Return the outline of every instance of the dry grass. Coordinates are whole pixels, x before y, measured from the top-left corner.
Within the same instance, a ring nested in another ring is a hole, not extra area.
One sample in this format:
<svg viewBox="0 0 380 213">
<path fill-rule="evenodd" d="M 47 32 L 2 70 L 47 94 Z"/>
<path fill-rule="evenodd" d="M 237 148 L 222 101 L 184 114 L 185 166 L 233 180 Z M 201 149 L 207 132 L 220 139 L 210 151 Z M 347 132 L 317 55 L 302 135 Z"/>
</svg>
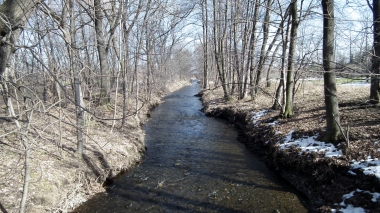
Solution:
<svg viewBox="0 0 380 213">
<path fill-rule="evenodd" d="M 80 159 L 76 154 L 76 137 L 74 105 L 68 104 L 61 111 L 62 122 L 60 127 L 59 119 L 60 115 L 58 106 L 51 108 L 48 113 L 43 113 L 36 110 L 31 121 L 30 129 L 27 135 L 31 150 L 31 166 L 29 192 L 27 204 L 27 212 L 68 212 L 95 194 L 104 191 L 102 185 L 106 179 L 110 179 L 122 171 L 127 170 L 140 160 L 145 150 L 144 139 L 144 133 L 140 126 L 147 120 L 146 115 L 152 107 L 158 104 L 163 93 L 158 96 L 152 96 L 151 101 L 142 107 L 138 116 L 134 115 L 135 107 L 134 99 L 130 99 L 128 113 L 132 116 L 128 116 L 126 124 L 122 129 L 120 119 L 112 129 L 113 121 L 100 120 L 87 114 L 85 119 L 84 154 Z M 22 186 L 24 170 L 24 150 L 13 122 L 0 120 L 0 203 L 8 212 L 17 212 L 19 207 L 22 194 Z M 114 105 L 95 107 L 86 102 L 86 107 L 94 109 L 97 117 L 112 118 L 114 111 Z M 118 93 L 118 102 L 116 106 L 116 118 L 122 117 L 122 96 Z M 164 92 L 171 92 L 188 83 L 186 82 L 179 82 L 166 88 Z M 2 109 L 1 116 L 5 116 L 6 112 Z M 5 103 L 0 103 L 3 108 Z M 115 98 L 113 93 L 112 101 Z"/>
</svg>

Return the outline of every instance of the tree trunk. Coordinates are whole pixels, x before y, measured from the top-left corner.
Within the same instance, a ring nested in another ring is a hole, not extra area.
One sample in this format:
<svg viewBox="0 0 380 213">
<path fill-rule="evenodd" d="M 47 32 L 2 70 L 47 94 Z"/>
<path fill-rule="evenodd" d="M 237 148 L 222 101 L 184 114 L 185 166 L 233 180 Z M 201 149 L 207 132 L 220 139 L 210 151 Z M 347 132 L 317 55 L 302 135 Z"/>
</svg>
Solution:
<svg viewBox="0 0 380 213">
<path fill-rule="evenodd" d="M 110 78 L 109 74 L 110 75 L 107 62 L 107 50 L 105 40 L 103 25 L 103 13 L 101 0 L 94 0 L 95 12 L 95 27 L 97 46 L 99 60 L 100 66 L 101 82 L 100 99 L 100 103 L 101 105 L 110 103 Z"/>
<path fill-rule="evenodd" d="M 34 8 L 42 0 L 5 0 L 0 6 L 0 13 L 2 17 L 7 17 L 0 19 L 0 35 L 1 39 L 0 46 L 0 81 L 8 65 L 9 61 L 12 56 L 13 49 L 12 47 L 18 39 L 24 25 L 26 21 L 29 17 Z"/>
<path fill-rule="evenodd" d="M 276 91 L 274 105 L 273 103 L 272 109 L 276 110 L 282 105 L 279 103 L 285 103 L 284 98 L 285 95 L 281 95 L 285 93 L 284 92 L 283 88 L 285 83 L 285 79 L 286 55 L 288 46 L 289 34 L 290 23 L 291 17 L 289 17 L 289 12 L 290 8 L 290 4 L 286 11 L 284 17 L 283 15 L 281 23 L 280 27 L 279 27 L 282 39 L 281 46 L 282 44 L 282 54 L 281 61 L 280 76 L 280 80 L 279 85 Z M 286 29 L 284 32 L 284 27 L 286 19 L 288 19 L 288 23 L 286 27 Z M 280 114 L 283 114 L 285 109 L 282 106 L 281 110 L 282 110 Z M 282 96 L 283 101 L 279 102 Z"/>
<path fill-rule="evenodd" d="M 218 20 L 217 19 L 217 13 L 215 12 L 219 11 L 217 7 L 216 0 L 213 0 L 213 4 L 214 8 L 213 10 L 214 20 L 213 32 L 214 36 L 214 51 L 217 68 L 219 74 L 219 78 L 222 84 L 222 86 L 224 93 L 224 97 L 225 101 L 230 99 L 229 89 L 227 84 L 225 66 L 224 49 L 225 45 L 227 18 L 228 4 L 226 4 L 225 19 L 225 28 L 224 26 L 222 37 L 217 37 L 221 30 L 221 27 Z"/>
<path fill-rule="evenodd" d="M 264 65 L 266 58 L 266 47 L 268 39 L 269 27 L 270 15 L 272 0 L 267 0 L 266 3 L 266 11 L 263 26 L 263 42 L 261 48 L 259 63 L 256 75 L 255 83 L 255 87 L 253 97 L 252 95 L 253 100 L 255 99 L 258 93 L 259 85 L 261 77 L 261 75 Z"/>
<path fill-rule="evenodd" d="M 208 0 L 204 0 L 202 6 L 202 19 L 203 25 L 202 23 L 203 31 L 203 89 L 206 89 L 208 86 L 208 3 L 207 5 Z"/>
<path fill-rule="evenodd" d="M 254 100 L 254 94 L 255 96 L 254 87 L 255 89 L 254 81 L 255 83 L 254 74 L 255 62 L 254 58 L 254 54 L 256 46 L 256 41 L 255 37 L 256 33 L 256 24 L 259 17 L 258 18 L 259 14 L 260 0 L 256 0 L 255 5 L 255 7 L 253 17 L 253 23 L 250 41 L 249 48 L 249 53 L 248 60 L 250 64 L 249 68 L 250 86 L 251 99 Z"/>
<path fill-rule="evenodd" d="M 325 106 L 326 110 L 326 123 L 327 125 L 326 130 L 327 130 L 322 140 L 328 142 L 336 142 L 340 133 L 339 124 L 340 126 L 339 111 L 337 94 L 336 85 L 336 79 L 334 69 L 335 69 L 334 58 L 334 18 L 334 0 L 322 0 L 323 14 L 323 57 L 324 79 Z"/>
<path fill-rule="evenodd" d="M 380 102 L 380 84 L 379 86 L 380 80 L 380 27 L 380 2 L 377 0 L 373 0 L 373 15 L 374 37 L 373 51 L 372 64 L 372 71 L 371 80 L 370 95 L 370 99 L 371 103 L 375 104 L 379 104 Z"/>
<path fill-rule="evenodd" d="M 286 78 L 286 97 L 285 110 L 283 114 L 283 118 L 288 118 L 292 116 L 294 112 L 293 109 L 293 99 L 294 77 L 294 57 L 296 48 L 297 38 L 297 34 L 299 23 L 297 11 L 297 0 L 292 0 L 290 10 L 292 20 L 289 49 L 288 62 L 288 66 Z"/>
</svg>

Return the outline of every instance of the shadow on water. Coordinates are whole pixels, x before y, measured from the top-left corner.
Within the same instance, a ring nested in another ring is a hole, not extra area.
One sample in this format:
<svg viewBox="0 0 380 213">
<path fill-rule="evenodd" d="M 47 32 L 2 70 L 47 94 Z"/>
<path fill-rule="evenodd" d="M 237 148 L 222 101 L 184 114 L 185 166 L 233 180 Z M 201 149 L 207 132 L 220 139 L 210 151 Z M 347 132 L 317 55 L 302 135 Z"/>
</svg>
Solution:
<svg viewBox="0 0 380 213">
<path fill-rule="evenodd" d="M 163 103 L 152 112 L 150 120 L 145 127 L 147 151 L 143 163 L 125 174 L 115 179 L 113 185 L 107 188 L 107 192 L 98 194 L 75 210 L 75 212 L 282 212 L 308 212 L 308 201 L 284 181 L 272 172 L 240 143 L 236 139 L 238 135 L 236 129 L 229 127 L 225 121 L 218 119 L 206 117 L 200 110 L 202 106 L 200 101 L 194 95 L 198 93 L 199 87 L 196 83 L 178 91 L 166 97 Z"/>
</svg>

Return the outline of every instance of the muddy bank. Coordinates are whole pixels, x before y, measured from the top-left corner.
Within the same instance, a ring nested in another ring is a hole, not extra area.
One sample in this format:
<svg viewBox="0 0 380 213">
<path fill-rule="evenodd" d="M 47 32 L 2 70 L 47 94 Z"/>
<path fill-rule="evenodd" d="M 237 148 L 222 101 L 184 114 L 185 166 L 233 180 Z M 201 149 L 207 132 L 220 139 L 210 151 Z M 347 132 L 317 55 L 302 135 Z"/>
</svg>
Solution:
<svg viewBox="0 0 380 213">
<path fill-rule="evenodd" d="M 158 105 L 164 95 L 174 91 L 190 83 L 188 82 L 178 82 L 152 95 L 150 102 L 146 102 L 140 109 L 139 114 L 135 115 L 134 101 L 133 96 L 129 102 L 131 107 L 128 109 L 129 115 L 123 128 L 119 119 L 114 125 L 112 120 L 100 120 L 89 114 L 85 115 L 84 140 L 84 152 L 83 157 L 76 156 L 76 133 L 74 112 L 76 107 L 70 103 L 60 110 L 52 110 L 47 113 L 35 112 L 33 122 L 43 127 L 43 131 L 32 129 L 29 134 L 34 140 L 31 145 L 29 194 L 27 201 L 26 212 L 69 212 L 79 205 L 98 193 L 105 191 L 103 187 L 104 182 L 113 178 L 121 172 L 125 171 L 140 163 L 145 151 L 145 134 L 142 128 L 151 109 Z M 5 134 L 13 131 L 13 124 L 0 120 L 0 135 L 3 135 L 0 142 L 0 202 L 0 212 L 18 212 L 22 194 L 23 172 L 23 153 L 17 149 L 20 145 L 16 134 Z M 105 106 L 92 106 L 90 102 L 85 103 L 86 107 L 91 107 L 97 113 L 97 117 L 110 118 L 114 116 L 114 107 L 116 107 L 116 117 L 121 117 L 123 107 L 122 98 L 118 98 L 118 102 Z M 144 100 L 142 97 L 139 102 L 140 106 Z M 116 99 L 112 96 L 112 100 Z"/>
<path fill-rule="evenodd" d="M 293 139 L 316 135 L 320 132 L 322 127 L 310 129 L 301 126 L 312 123 L 296 116 L 291 119 L 283 120 L 278 117 L 280 111 L 273 111 L 261 104 L 255 104 L 247 101 L 237 102 L 238 101 L 226 102 L 222 100 L 216 91 L 206 90 L 199 94 L 204 106 L 203 110 L 206 115 L 210 116 L 221 117 L 228 120 L 240 129 L 239 140 L 244 143 L 249 150 L 259 155 L 262 160 L 274 171 L 279 174 L 310 199 L 312 206 L 314 212 L 331 212 L 331 209 L 340 209 L 342 200 L 342 196 L 358 189 L 379 192 L 380 190 L 380 184 L 377 178 L 373 176 L 368 176 L 359 171 L 355 175 L 349 174 L 351 156 L 347 155 L 337 158 L 325 158 L 323 154 L 311 153 L 306 153 L 300 154 L 299 150 L 295 147 L 284 150 L 278 147 L 278 141 L 284 140 L 286 134 L 292 130 L 295 131 L 290 135 Z M 380 203 L 371 201 L 371 195 L 358 194 L 344 201 L 346 205 L 361 206 L 369 212 L 378 212 L 380 209 Z M 314 121 L 320 119 L 316 114 L 312 114 L 308 117 L 314 117 Z M 256 119 L 255 116 L 261 113 L 263 114 Z"/>
</svg>

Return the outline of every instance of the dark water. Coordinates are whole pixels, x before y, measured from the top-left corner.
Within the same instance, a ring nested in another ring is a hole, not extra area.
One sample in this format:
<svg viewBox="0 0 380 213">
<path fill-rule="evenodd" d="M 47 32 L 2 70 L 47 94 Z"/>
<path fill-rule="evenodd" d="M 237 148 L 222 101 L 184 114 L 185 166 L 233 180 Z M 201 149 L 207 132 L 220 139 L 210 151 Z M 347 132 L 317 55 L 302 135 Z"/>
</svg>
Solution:
<svg viewBox="0 0 380 213">
<path fill-rule="evenodd" d="M 200 101 L 193 95 L 199 92 L 199 87 L 196 83 L 178 91 L 166 97 L 163 103 L 152 112 L 152 117 L 145 127 L 146 135 L 147 155 L 142 164 L 131 171 L 115 180 L 114 184 L 104 193 L 98 195 L 78 208 L 75 212 L 233 212 L 307 212 L 307 201 L 298 194 L 286 183 L 275 175 L 260 161 L 245 149 L 244 145 L 237 141 L 237 131 L 222 120 L 206 117 L 200 110 L 202 106 Z"/>
</svg>

